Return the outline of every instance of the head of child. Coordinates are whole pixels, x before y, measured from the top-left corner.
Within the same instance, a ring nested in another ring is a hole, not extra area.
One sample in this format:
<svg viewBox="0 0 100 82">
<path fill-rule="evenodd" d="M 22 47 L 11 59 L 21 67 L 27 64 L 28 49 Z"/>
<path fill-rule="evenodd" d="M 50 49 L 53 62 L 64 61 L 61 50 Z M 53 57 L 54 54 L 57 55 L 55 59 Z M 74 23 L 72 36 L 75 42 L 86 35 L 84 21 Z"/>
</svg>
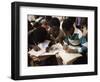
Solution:
<svg viewBox="0 0 100 82">
<path fill-rule="evenodd" d="M 45 41 L 47 37 L 47 30 L 46 32 L 45 28 L 41 27 L 39 29 L 38 27 L 35 31 L 34 29 L 34 33 L 33 31 L 29 37 L 28 37 L 30 45 L 31 44 L 37 44 Z"/>
<path fill-rule="evenodd" d="M 50 27 L 48 31 L 51 35 L 52 33 L 52 36 L 56 38 L 58 36 L 60 29 L 60 23 L 59 19 L 55 17 L 56 18 L 52 18 L 49 23 L 49 27 Z"/>
<path fill-rule="evenodd" d="M 72 35 L 74 32 L 74 25 L 76 18 L 74 17 L 69 17 L 69 18 L 64 20 L 62 24 L 62 28 L 65 35 L 68 36 Z"/>
<path fill-rule="evenodd" d="M 53 18 L 50 16 L 45 16 L 43 21 L 41 21 L 41 26 L 44 27 L 48 32 L 49 24 L 48 26 L 49 21 Z"/>
</svg>

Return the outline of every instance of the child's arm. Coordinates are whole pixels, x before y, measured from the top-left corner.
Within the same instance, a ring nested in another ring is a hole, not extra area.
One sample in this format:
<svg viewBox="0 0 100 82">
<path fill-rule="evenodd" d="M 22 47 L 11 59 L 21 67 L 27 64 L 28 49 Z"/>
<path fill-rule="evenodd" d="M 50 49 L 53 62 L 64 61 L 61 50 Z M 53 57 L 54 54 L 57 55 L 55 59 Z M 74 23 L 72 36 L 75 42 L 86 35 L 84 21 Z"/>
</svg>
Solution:
<svg viewBox="0 0 100 82">
<path fill-rule="evenodd" d="M 82 47 L 78 48 L 78 52 L 80 53 L 84 53 L 82 54 L 87 53 L 88 48 L 87 50 L 87 44 L 88 44 L 86 39 L 87 38 L 83 36 L 83 37 L 80 38 L 80 42 L 81 46 Z"/>
<path fill-rule="evenodd" d="M 68 43 L 64 42 L 65 46 L 64 44 L 63 47 L 65 51 L 66 49 L 66 52 L 71 53 L 83 53 L 81 54 L 87 53 L 87 41 L 85 37 L 81 37 L 83 38 L 80 38 L 80 42 L 81 46 L 72 48 L 68 45 Z M 65 44 L 65 43 L 66 43 L 66 44 Z"/>
<path fill-rule="evenodd" d="M 64 50 L 69 53 L 78 53 L 78 50 L 76 49 L 72 49 L 68 47 L 69 48 L 65 48 Z"/>
</svg>

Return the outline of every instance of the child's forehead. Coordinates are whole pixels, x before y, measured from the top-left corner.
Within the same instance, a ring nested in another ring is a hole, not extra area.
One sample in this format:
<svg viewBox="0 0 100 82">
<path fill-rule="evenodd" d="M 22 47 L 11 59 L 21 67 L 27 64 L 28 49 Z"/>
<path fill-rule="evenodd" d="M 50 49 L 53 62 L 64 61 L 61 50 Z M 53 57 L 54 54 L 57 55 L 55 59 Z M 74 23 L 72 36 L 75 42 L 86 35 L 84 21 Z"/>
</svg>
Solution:
<svg viewBox="0 0 100 82">
<path fill-rule="evenodd" d="M 64 32 L 71 32 L 73 30 L 71 29 L 65 30 L 63 29 Z"/>
</svg>

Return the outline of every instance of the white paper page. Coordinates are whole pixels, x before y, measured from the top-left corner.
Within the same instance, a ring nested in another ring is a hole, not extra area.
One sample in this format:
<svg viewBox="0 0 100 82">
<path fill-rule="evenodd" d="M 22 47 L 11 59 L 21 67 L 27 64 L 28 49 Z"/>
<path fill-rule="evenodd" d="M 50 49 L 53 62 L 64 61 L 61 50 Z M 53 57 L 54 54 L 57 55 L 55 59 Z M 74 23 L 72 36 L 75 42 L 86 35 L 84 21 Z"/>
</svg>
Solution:
<svg viewBox="0 0 100 82">
<path fill-rule="evenodd" d="M 42 55 L 46 52 L 46 48 L 47 48 L 50 41 L 46 40 L 42 43 L 38 44 L 38 47 L 42 50 L 36 51 L 33 49 L 28 52 L 31 56 L 32 55 L 37 56 L 37 57 Z"/>
<path fill-rule="evenodd" d="M 43 49 L 42 50 L 47 48 L 50 42 L 49 40 L 46 40 L 42 43 L 41 43 L 37 45 L 41 48 L 39 49 Z"/>
<path fill-rule="evenodd" d="M 58 55 L 62 58 L 63 62 L 63 64 L 66 64 L 70 61 L 74 59 L 82 56 L 81 54 L 77 53 L 68 53 L 64 50 L 60 50 Z"/>
<path fill-rule="evenodd" d="M 39 56 L 43 54 L 44 52 L 45 54 L 45 50 L 42 50 L 36 51 L 33 49 L 28 52 L 30 55 L 31 57 L 33 55 L 38 57 Z"/>
</svg>

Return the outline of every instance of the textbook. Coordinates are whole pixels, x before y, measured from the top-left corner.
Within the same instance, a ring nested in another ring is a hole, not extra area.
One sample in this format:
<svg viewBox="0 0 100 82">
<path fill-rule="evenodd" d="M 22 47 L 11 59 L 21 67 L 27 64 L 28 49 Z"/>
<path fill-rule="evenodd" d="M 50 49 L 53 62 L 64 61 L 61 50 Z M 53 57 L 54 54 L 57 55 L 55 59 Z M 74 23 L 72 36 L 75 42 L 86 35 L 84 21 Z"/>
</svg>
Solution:
<svg viewBox="0 0 100 82">
<path fill-rule="evenodd" d="M 52 50 L 51 50 L 48 52 L 46 52 L 44 48 L 42 48 L 44 46 L 41 47 L 42 49 L 40 51 L 36 51 L 33 49 L 28 52 L 30 55 L 33 55 L 37 57 L 42 56 L 50 55 L 54 55 L 61 58 L 63 60 L 63 64 L 67 64 L 77 58 L 83 56 L 81 54 L 77 53 L 69 53 L 64 50 L 63 51 L 63 46 L 59 43 L 56 44 L 52 46 Z M 39 44 L 39 46 L 40 48 L 40 45 L 44 45 L 43 44 Z"/>
</svg>

